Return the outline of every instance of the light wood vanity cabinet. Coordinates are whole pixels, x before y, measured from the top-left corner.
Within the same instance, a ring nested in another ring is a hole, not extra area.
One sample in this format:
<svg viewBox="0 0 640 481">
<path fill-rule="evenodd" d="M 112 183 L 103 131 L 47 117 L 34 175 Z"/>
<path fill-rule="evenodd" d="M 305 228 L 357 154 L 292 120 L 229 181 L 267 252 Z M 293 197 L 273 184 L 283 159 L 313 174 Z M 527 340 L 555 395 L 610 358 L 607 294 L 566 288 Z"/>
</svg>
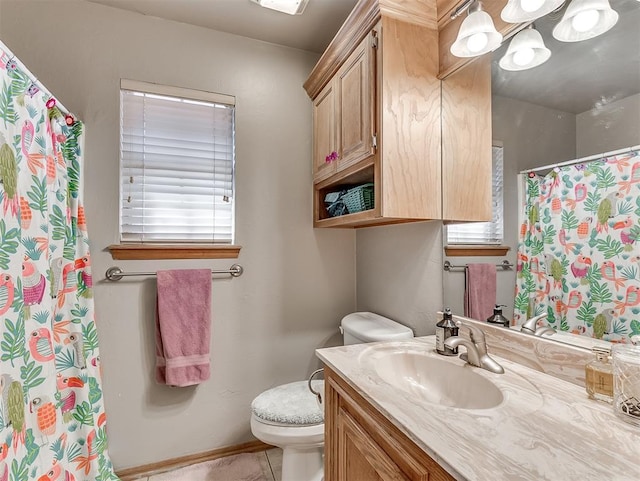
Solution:
<svg viewBox="0 0 640 481">
<path fill-rule="evenodd" d="M 442 82 L 439 78 L 439 26 L 435 0 L 361 0 L 318 62 L 304 86 L 313 101 L 314 227 L 356 227 L 438 219 L 449 221 L 489 220 L 491 216 L 491 171 L 490 90 L 475 88 L 470 95 L 458 88 L 447 89 L 448 96 L 441 96 Z M 325 208 L 325 195 L 368 182 L 374 183 L 374 209 L 331 218 Z M 455 74 L 459 79 L 450 85 L 465 85 L 466 68 Z M 448 105 L 447 123 L 443 124 L 443 101 Z M 478 95 L 471 107 L 464 106 L 466 101 Z M 470 135 L 478 125 L 484 126 L 477 134 Z M 484 171 L 480 176 L 473 174 L 480 169 Z"/>
<path fill-rule="evenodd" d="M 333 372 L 325 366 L 325 481 L 450 481 L 454 479 L 431 458 Z"/>
</svg>

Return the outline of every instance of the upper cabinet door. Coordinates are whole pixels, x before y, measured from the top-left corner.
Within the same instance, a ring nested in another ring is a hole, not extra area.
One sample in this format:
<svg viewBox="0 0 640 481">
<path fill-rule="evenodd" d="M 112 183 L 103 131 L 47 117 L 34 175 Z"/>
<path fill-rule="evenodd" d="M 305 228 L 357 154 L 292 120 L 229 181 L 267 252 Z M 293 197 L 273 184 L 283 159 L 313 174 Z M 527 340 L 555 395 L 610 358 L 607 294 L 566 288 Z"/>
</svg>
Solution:
<svg viewBox="0 0 640 481">
<path fill-rule="evenodd" d="M 336 162 L 338 158 L 336 105 L 335 82 L 330 82 L 313 101 L 314 148 L 313 149 L 314 168 L 313 170 L 315 183 L 322 181 L 336 172 Z"/>
<path fill-rule="evenodd" d="M 338 136 L 339 156 L 337 170 L 341 171 L 369 157 L 375 153 L 374 140 L 374 109 L 375 103 L 373 97 L 375 90 L 375 50 L 377 46 L 377 33 L 375 30 L 367 35 L 345 62 L 338 72 L 335 78 L 337 92 Z"/>
<path fill-rule="evenodd" d="M 490 221 L 492 216 L 491 86 L 491 56 L 486 56 L 477 60 L 448 77 L 442 83 L 442 146 L 443 220 L 453 222 L 480 221 Z"/>
</svg>

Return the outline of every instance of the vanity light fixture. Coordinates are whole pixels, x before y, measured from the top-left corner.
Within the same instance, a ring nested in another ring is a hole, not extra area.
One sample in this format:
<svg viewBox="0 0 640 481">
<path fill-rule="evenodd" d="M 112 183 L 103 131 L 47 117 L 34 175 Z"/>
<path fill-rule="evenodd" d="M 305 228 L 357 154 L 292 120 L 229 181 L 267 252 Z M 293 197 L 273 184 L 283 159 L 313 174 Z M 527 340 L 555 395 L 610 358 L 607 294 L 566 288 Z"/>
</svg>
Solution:
<svg viewBox="0 0 640 481">
<path fill-rule="evenodd" d="M 562 19 L 553 29 L 553 37 L 560 41 L 569 42 L 575 42 L 593 38 L 607 31 L 613 27 L 618 20 L 619 15 L 611 8 L 608 0 L 573 0 L 568 6 Z"/>
<path fill-rule="evenodd" d="M 503 36 L 496 30 L 492 19 L 489 14 L 482 10 L 482 3 L 478 0 L 474 0 L 466 3 L 451 14 L 451 18 L 458 17 L 466 8 L 468 11 L 468 15 L 461 24 L 456 41 L 450 46 L 450 52 L 457 57 L 474 57 L 479 56 L 494 50 L 501 45 Z"/>
<path fill-rule="evenodd" d="M 541 34 L 530 25 L 529 27 L 519 32 L 514 36 L 509 45 L 505 54 L 499 62 L 500 67 L 505 70 L 512 71 L 519 71 L 533 68 L 540 65 L 548 60 L 551 55 L 551 51 L 545 46 Z"/>
<path fill-rule="evenodd" d="M 255 3 L 261 6 L 267 8 L 281 12 L 291 15 L 298 15 L 302 14 L 309 0 L 250 0 Z"/>
<path fill-rule="evenodd" d="M 565 2 L 565 0 L 509 0 L 501 12 L 501 18 L 505 21 L 511 23 L 521 23 L 534 20 L 546 15 L 561 7 Z"/>
</svg>

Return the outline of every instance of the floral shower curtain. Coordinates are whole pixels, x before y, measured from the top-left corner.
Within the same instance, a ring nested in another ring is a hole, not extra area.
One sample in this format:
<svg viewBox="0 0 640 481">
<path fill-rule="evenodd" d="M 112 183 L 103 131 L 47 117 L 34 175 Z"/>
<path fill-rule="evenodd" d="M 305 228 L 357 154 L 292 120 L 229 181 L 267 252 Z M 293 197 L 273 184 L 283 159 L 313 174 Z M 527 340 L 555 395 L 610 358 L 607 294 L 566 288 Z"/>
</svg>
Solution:
<svg viewBox="0 0 640 481">
<path fill-rule="evenodd" d="M 82 198 L 82 181 L 81 170 L 84 125 L 80 121 L 62 111 L 55 98 L 39 86 L 28 72 L 1 43 L 0 46 L 0 481 L 44 481 L 117 480 L 108 455 L 98 347 L 93 305 L 91 265 Z"/>
<path fill-rule="evenodd" d="M 624 343 L 629 342 L 631 336 L 640 334 L 640 153 L 636 151 L 582 164 L 557 168 L 543 177 L 530 173 L 521 179 L 526 183 L 525 194 L 522 200 L 514 315 L 517 325 L 535 315 L 546 313 L 549 324 L 557 329 L 600 339 Z"/>
</svg>

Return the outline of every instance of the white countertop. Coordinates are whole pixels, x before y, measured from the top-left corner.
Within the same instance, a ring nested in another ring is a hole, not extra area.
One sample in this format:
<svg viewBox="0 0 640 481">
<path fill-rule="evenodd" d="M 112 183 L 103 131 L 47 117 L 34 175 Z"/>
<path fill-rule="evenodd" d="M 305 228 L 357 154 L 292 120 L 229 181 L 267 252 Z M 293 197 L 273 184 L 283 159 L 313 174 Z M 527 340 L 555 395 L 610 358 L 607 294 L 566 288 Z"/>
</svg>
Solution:
<svg viewBox="0 0 640 481">
<path fill-rule="evenodd" d="M 374 370 L 371 352 L 402 347 L 425 350 L 436 356 L 434 335 L 409 341 L 351 345 L 317 350 L 316 355 L 454 477 L 459 480 L 498 481 L 508 480 L 555 481 L 640 481 L 640 428 L 620 420 L 615 416 L 611 405 L 588 399 L 584 388 L 528 368 L 505 359 L 493 356 L 505 369 L 505 374 L 494 374 L 482 369 L 466 366 L 497 384 L 506 398 L 498 407 L 481 410 L 470 410 L 447 407 L 422 401 L 384 382 Z M 463 361 L 456 357 L 437 356 L 441 359 L 462 365 Z"/>
</svg>

